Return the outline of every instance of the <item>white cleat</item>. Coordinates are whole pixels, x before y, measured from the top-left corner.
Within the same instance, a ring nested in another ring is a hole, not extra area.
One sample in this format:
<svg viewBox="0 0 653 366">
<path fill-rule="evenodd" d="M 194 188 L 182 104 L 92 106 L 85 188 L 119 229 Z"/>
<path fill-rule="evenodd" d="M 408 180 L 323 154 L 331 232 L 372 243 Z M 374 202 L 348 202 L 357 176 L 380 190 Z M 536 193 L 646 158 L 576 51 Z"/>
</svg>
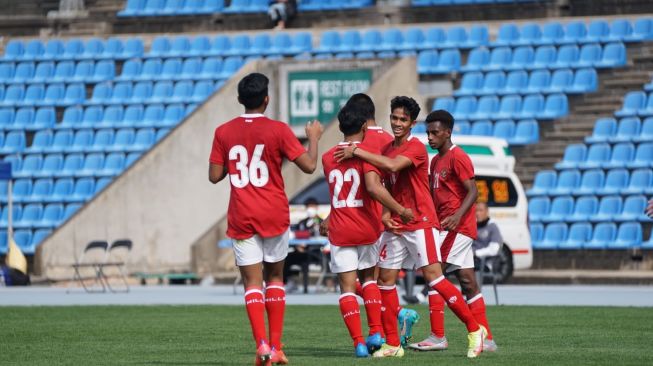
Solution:
<svg viewBox="0 0 653 366">
<path fill-rule="evenodd" d="M 497 345 L 494 340 L 486 339 L 483 344 L 483 351 L 486 352 L 496 352 L 498 349 Z"/>
<path fill-rule="evenodd" d="M 446 350 L 448 347 L 448 342 L 446 337 L 437 337 L 432 334 L 422 341 L 417 343 L 412 343 L 408 346 L 409 348 L 421 351 L 433 351 Z"/>
</svg>

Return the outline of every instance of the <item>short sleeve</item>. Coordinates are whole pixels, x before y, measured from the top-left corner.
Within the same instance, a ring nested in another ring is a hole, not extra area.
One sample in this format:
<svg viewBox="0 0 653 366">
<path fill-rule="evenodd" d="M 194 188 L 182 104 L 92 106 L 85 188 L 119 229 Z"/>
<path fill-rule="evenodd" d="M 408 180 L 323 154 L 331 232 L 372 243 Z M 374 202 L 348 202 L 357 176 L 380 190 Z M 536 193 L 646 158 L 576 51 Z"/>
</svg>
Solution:
<svg viewBox="0 0 653 366">
<path fill-rule="evenodd" d="M 283 155 L 290 161 L 293 161 L 306 152 L 305 148 L 301 145 L 299 141 L 290 128 L 290 127 L 281 122 L 280 129 L 281 133 L 280 136 L 281 140 L 279 145 Z"/>
<path fill-rule="evenodd" d="M 423 144 L 417 140 L 411 140 L 406 149 L 398 154 L 406 157 L 406 158 L 410 159 L 414 166 L 418 166 L 423 163 L 427 162 L 428 156 L 425 148 Z"/>
<path fill-rule="evenodd" d="M 362 162 L 362 166 L 363 174 L 364 174 L 368 172 L 373 172 L 377 173 L 383 179 L 384 175 L 379 168 L 361 159 L 359 160 Z M 379 150 L 372 147 L 367 144 L 364 143 L 358 146 L 368 152 L 379 155 L 381 154 Z"/>
<path fill-rule="evenodd" d="M 220 141 L 218 128 L 216 128 L 212 145 L 209 161 L 210 163 L 225 166 L 225 161 L 224 148 L 222 142 Z"/>
<path fill-rule="evenodd" d="M 464 153 L 459 153 L 458 155 L 457 153 L 453 162 L 454 167 L 453 167 L 456 174 L 462 182 L 472 179 L 475 177 L 473 165 L 468 155 Z"/>
</svg>

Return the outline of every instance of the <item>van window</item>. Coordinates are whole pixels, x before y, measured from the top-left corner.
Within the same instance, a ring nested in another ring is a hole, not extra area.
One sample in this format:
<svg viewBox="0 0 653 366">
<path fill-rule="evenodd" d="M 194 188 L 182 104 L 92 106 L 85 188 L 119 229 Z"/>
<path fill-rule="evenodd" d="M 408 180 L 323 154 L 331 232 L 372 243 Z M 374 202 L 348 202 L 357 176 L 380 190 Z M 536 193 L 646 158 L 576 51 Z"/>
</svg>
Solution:
<svg viewBox="0 0 653 366">
<path fill-rule="evenodd" d="M 478 201 L 487 203 L 489 207 L 512 207 L 516 206 L 518 199 L 516 188 L 510 179 L 505 177 L 481 176 L 476 175 L 475 179 L 478 191 Z"/>
</svg>

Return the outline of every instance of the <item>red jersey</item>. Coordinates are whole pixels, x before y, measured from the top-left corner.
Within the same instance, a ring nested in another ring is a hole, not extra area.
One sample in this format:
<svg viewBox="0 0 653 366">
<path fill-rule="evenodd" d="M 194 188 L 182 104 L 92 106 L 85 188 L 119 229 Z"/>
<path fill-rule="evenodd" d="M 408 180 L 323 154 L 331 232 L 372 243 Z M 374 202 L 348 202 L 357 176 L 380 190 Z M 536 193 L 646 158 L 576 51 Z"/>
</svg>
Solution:
<svg viewBox="0 0 653 366">
<path fill-rule="evenodd" d="M 228 210 L 228 226 L 227 235 L 234 239 L 247 239 L 257 234 L 262 237 L 273 237 L 283 233 L 289 228 L 289 207 L 281 171 L 283 158 L 293 161 L 306 151 L 287 124 L 269 119 L 261 114 L 244 114 L 216 128 L 209 161 L 213 164 L 225 166 L 231 185 L 230 199 Z"/>
<path fill-rule="evenodd" d="M 365 135 L 364 140 L 365 145 L 379 151 L 389 143 L 394 142 L 394 136 L 379 126 L 371 126 L 367 128 Z"/>
<path fill-rule="evenodd" d="M 454 144 L 444 156 L 437 155 L 432 159 L 430 167 L 430 179 L 432 190 L 432 195 L 436 210 L 439 219 L 442 220 L 456 213 L 468 193 L 462 182 L 475 178 L 473 165 L 468 155 L 459 147 Z M 463 215 L 456 231 L 471 238 L 476 239 L 477 233 L 477 229 L 475 213 L 475 205 L 471 205 L 473 206 Z"/>
<path fill-rule="evenodd" d="M 328 183 L 331 200 L 331 210 L 329 216 L 329 240 L 331 244 L 338 246 L 346 246 L 367 245 L 376 242 L 382 230 L 380 203 L 374 200 L 367 191 L 364 176 L 366 172 L 374 172 L 381 176 L 383 175 L 378 168 L 358 158 L 347 159 L 338 164 L 333 156 L 340 145 L 347 147 L 348 143 L 341 143 L 323 154 L 322 159 L 324 173 Z M 379 152 L 364 142 L 358 145 L 368 151 L 378 154 Z"/>
<path fill-rule="evenodd" d="M 411 136 L 400 146 L 395 148 L 394 143 L 387 144 L 382 151 L 384 155 L 390 158 L 394 158 L 400 155 L 412 160 L 412 165 L 405 169 L 396 173 L 386 173 L 386 182 L 391 182 L 391 187 L 390 192 L 397 202 L 406 208 L 410 208 L 413 212 L 414 216 L 414 220 L 406 225 L 402 223 L 399 215 L 393 213 L 393 219 L 400 224 L 401 230 L 410 231 L 415 231 L 421 229 L 434 227 L 439 228 L 439 225 L 429 190 L 428 173 L 428 155 L 424 144 L 417 138 Z"/>
</svg>

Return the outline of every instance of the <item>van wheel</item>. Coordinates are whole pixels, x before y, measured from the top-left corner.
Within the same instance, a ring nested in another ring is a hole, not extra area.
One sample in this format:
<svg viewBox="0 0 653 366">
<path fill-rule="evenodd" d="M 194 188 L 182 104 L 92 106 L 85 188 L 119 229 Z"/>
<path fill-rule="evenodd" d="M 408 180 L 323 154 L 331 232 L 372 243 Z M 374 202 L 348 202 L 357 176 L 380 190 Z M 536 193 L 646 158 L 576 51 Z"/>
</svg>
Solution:
<svg viewBox="0 0 653 366">
<path fill-rule="evenodd" d="M 505 283 L 509 281 L 513 274 L 513 270 L 514 270 L 512 253 L 509 247 L 505 243 L 499 255 L 499 264 L 496 272 L 497 276 L 497 283 Z"/>
</svg>

